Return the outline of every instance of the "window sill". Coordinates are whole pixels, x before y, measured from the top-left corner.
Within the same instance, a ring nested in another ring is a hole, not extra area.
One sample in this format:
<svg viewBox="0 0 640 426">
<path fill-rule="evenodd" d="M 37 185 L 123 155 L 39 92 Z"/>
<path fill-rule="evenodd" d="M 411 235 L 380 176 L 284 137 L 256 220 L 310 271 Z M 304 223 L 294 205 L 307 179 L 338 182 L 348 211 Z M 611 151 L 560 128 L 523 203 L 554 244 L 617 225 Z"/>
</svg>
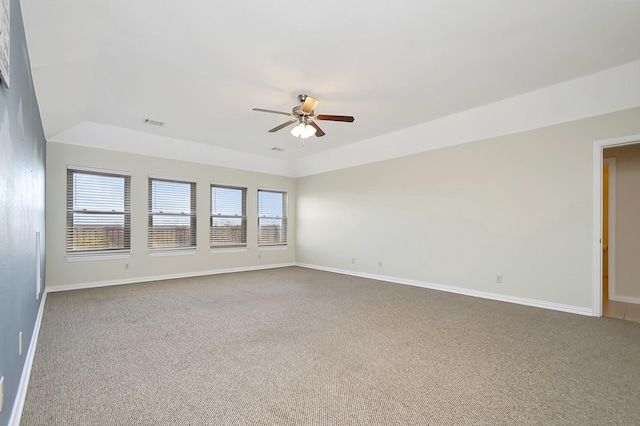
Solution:
<svg viewBox="0 0 640 426">
<path fill-rule="evenodd" d="M 243 253 L 248 251 L 249 250 L 245 247 L 211 247 L 210 249 L 210 253 Z"/>
<path fill-rule="evenodd" d="M 148 254 L 151 257 L 159 257 L 173 256 L 190 255 L 194 255 L 198 251 L 194 248 L 189 248 L 187 249 L 161 249 L 149 251 Z"/>
<path fill-rule="evenodd" d="M 258 246 L 258 251 L 265 251 L 282 250 L 286 250 L 288 249 L 288 245 L 287 244 L 284 244 L 280 245 L 272 245 Z"/>
<path fill-rule="evenodd" d="M 131 251 L 115 253 L 88 253 L 66 254 L 65 256 L 68 262 L 84 261 L 93 261 L 112 260 L 125 259 L 131 257 Z"/>
</svg>

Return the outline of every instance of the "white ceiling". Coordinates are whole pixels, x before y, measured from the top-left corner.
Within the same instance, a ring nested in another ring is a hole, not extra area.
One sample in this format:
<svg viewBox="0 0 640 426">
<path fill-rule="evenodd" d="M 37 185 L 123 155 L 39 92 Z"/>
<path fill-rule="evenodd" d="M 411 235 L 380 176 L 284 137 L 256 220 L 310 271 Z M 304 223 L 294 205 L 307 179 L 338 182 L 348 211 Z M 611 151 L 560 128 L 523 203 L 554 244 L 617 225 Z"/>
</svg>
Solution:
<svg viewBox="0 0 640 426">
<path fill-rule="evenodd" d="M 219 147 L 215 153 L 249 163 L 275 161 L 294 163 L 308 157 L 376 137 L 631 62 L 640 60 L 640 0 L 419 0 L 398 2 L 374 0 L 326 0 L 318 3 L 277 0 L 212 1 L 208 0 L 21 0 L 33 75 L 47 140 L 72 141 L 96 139 L 108 149 L 110 140 L 144 139 L 150 151 L 155 143 L 172 145 L 174 149 Z M 301 92 L 320 99 L 315 113 L 356 116 L 355 123 L 318 122 L 327 136 L 309 139 L 303 148 L 286 129 L 276 133 L 266 133 L 288 117 L 251 111 L 253 107 L 290 111 Z M 144 117 L 166 122 L 162 128 L 143 124 Z M 270 151 L 275 146 L 287 149 L 283 152 Z"/>
</svg>

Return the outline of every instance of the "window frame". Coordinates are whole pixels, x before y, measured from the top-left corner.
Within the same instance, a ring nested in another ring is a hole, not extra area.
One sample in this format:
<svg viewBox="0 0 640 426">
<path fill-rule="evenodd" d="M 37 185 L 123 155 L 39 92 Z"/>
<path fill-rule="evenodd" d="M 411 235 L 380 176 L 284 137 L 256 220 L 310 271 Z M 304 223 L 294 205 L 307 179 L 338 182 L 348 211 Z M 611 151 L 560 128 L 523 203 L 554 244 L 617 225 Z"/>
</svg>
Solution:
<svg viewBox="0 0 640 426">
<path fill-rule="evenodd" d="M 68 165 L 66 169 L 66 207 L 65 240 L 65 255 L 68 260 L 72 260 L 116 258 L 129 257 L 131 253 L 131 173 L 128 172 Z M 91 215 L 121 215 L 123 219 L 123 246 L 118 248 L 94 248 L 70 250 L 74 245 L 73 231 L 76 214 Z M 123 210 L 100 210 L 74 209 L 74 202 L 77 189 L 74 178 L 76 174 L 99 176 L 114 178 L 123 178 Z"/>
<path fill-rule="evenodd" d="M 195 253 L 197 246 L 197 182 L 192 180 L 160 176 L 148 175 L 148 201 L 147 228 L 147 248 L 150 255 L 175 254 L 184 254 Z M 154 212 L 153 207 L 154 202 L 153 193 L 153 182 L 155 181 L 189 185 L 190 191 L 189 197 L 190 201 L 190 212 L 172 213 Z M 157 216 L 164 217 L 189 218 L 189 245 L 177 245 L 169 246 L 165 245 L 152 247 L 151 243 L 154 236 L 153 228 L 154 218 Z"/>
<path fill-rule="evenodd" d="M 247 194 L 248 190 L 246 186 L 238 185 L 234 185 L 215 182 L 211 182 L 210 187 L 209 232 L 209 243 L 210 249 L 214 251 L 232 249 L 245 249 L 247 246 Z M 234 215 L 214 214 L 213 209 L 213 204 L 214 196 L 213 192 L 215 188 L 235 190 L 241 191 L 241 208 L 242 210 L 240 215 Z M 213 239 L 214 226 L 213 223 L 215 218 L 241 219 L 241 242 L 221 243 L 215 243 Z"/>
<path fill-rule="evenodd" d="M 284 248 L 288 246 L 288 191 L 284 190 L 267 188 L 258 188 L 257 195 L 257 240 L 259 249 L 272 248 Z M 261 192 L 272 193 L 278 193 L 282 195 L 282 208 L 283 216 L 269 216 L 260 214 L 261 210 L 260 196 Z M 261 243 L 260 241 L 261 219 L 274 220 L 281 220 L 281 231 L 282 241 L 280 242 Z"/>
</svg>

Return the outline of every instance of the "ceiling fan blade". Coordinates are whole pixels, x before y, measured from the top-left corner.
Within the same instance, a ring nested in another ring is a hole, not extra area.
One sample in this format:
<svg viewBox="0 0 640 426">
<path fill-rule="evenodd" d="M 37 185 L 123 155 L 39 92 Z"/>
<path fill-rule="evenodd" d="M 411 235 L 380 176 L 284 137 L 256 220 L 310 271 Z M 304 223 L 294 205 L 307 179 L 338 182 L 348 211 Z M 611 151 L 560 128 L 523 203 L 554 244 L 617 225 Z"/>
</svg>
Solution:
<svg viewBox="0 0 640 426">
<path fill-rule="evenodd" d="M 268 132 L 276 132 L 296 122 L 298 122 L 298 120 L 297 118 L 288 121 L 274 128 L 269 130 Z"/>
<path fill-rule="evenodd" d="M 320 120 L 336 121 L 347 122 L 352 122 L 355 120 L 354 117 L 350 116 L 332 115 L 318 115 L 313 118 Z"/>
<path fill-rule="evenodd" d="M 315 108 L 319 102 L 319 100 L 315 98 L 308 96 L 307 96 L 302 106 L 302 112 L 305 114 L 310 114 Z"/>
<path fill-rule="evenodd" d="M 317 137 L 321 137 L 325 135 L 325 133 L 316 123 L 312 121 L 308 121 L 308 124 L 315 128 L 316 130 L 315 136 Z"/>
<path fill-rule="evenodd" d="M 259 108 L 253 108 L 254 111 L 271 113 L 285 115 L 290 116 L 294 116 L 294 114 L 285 112 L 271 110 Z"/>
</svg>

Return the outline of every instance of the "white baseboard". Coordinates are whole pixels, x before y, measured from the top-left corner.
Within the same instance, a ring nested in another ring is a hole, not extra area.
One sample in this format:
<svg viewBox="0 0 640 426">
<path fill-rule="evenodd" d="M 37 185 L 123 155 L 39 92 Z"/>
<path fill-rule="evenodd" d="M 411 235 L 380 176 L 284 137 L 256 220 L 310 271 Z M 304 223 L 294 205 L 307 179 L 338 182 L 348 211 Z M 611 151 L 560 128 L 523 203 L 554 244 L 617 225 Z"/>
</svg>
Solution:
<svg viewBox="0 0 640 426">
<path fill-rule="evenodd" d="M 48 286 L 46 291 L 51 292 L 65 291 L 100 287 L 139 283 L 143 282 L 156 281 L 171 279 L 187 278 L 201 276 L 260 270 L 295 266 L 295 263 L 283 263 L 281 264 L 257 265 L 253 266 L 203 271 L 181 273 L 175 274 L 139 277 L 116 280 L 99 281 L 73 284 L 54 286 Z"/>
<path fill-rule="evenodd" d="M 45 305 L 47 295 L 45 287 L 40 305 L 34 326 L 30 344 L 27 352 L 16 396 L 10 418 L 9 419 L 8 426 L 19 426 L 21 419 L 27 392 L 33 361 L 35 356 L 37 343 Z"/>
<path fill-rule="evenodd" d="M 617 301 L 622 302 L 636 304 L 640 304 L 640 298 L 631 297 L 625 296 L 620 296 L 613 294 L 609 295 L 609 300 Z"/>
<path fill-rule="evenodd" d="M 394 277 L 382 275 L 359 272 L 301 263 L 297 263 L 297 266 L 365 278 L 402 284 L 459 294 L 487 299 L 553 310 L 588 316 L 594 315 L 592 309 L 537 300 L 475 290 L 459 287 L 432 283 L 415 280 Z"/>
</svg>

